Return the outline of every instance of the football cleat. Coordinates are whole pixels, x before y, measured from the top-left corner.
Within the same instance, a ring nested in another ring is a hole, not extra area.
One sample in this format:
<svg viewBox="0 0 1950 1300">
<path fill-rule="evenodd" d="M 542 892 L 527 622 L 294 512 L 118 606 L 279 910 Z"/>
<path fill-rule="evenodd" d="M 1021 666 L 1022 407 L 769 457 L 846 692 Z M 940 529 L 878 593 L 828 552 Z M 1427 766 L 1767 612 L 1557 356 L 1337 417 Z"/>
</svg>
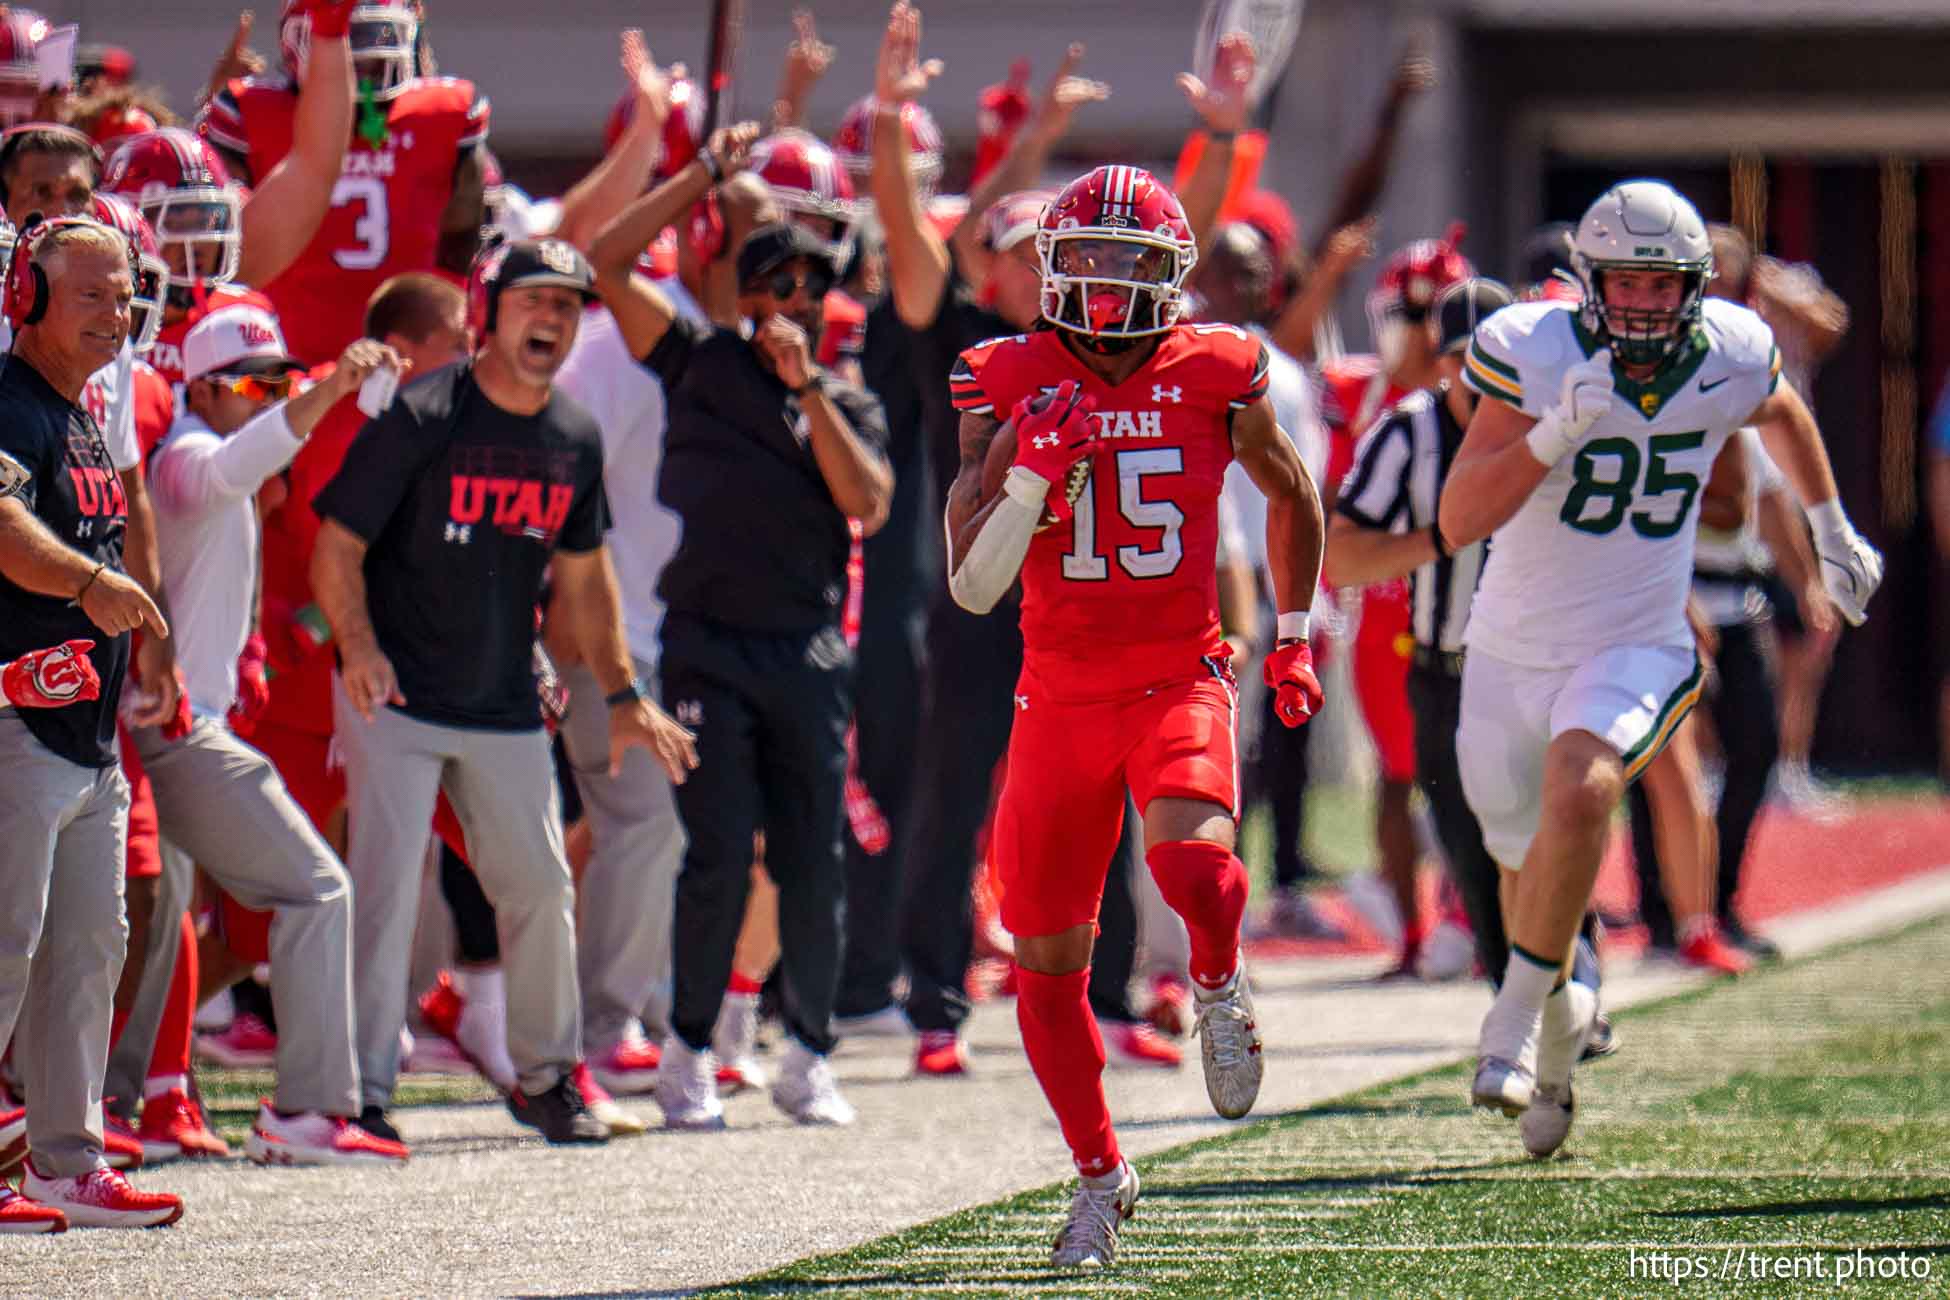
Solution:
<svg viewBox="0 0 1950 1300">
<path fill-rule="evenodd" d="M 1140 1194 L 1140 1181 L 1134 1169 L 1128 1162 L 1121 1162 L 1119 1182 L 1113 1187 L 1099 1188 L 1081 1182 L 1075 1193 L 1066 1219 L 1055 1240 L 1051 1260 L 1053 1266 L 1060 1268 L 1103 1268 L 1114 1264 L 1120 1229 L 1123 1223 L 1133 1217 Z"/>
<path fill-rule="evenodd" d="M 1223 990 L 1195 989 L 1196 1014 L 1195 1031 L 1199 1038 L 1206 1085 L 1214 1110 L 1223 1118 L 1240 1119 L 1252 1110 L 1263 1080 L 1262 1044 L 1243 963 Z"/>
</svg>

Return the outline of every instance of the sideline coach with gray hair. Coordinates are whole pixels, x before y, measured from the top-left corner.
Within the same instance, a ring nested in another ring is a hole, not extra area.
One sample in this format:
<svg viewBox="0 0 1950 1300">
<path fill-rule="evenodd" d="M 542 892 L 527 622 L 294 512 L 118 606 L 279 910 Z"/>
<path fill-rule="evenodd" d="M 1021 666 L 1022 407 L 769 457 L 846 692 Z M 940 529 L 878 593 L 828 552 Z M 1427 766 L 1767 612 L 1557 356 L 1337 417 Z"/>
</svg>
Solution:
<svg viewBox="0 0 1950 1300">
<path fill-rule="evenodd" d="M 389 1137 L 383 1114 L 396 1082 L 420 870 L 437 794 L 444 787 L 463 826 L 482 889 L 496 910 L 509 996 L 507 1045 L 519 1079 L 509 1110 L 552 1142 L 601 1142 L 609 1137 L 570 1076 L 581 1054 L 573 885 L 564 850 L 558 791 L 533 668 L 535 610 L 546 568 L 553 571 L 555 618 L 565 618 L 606 695 L 612 767 L 629 747 L 647 748 L 677 782 L 695 762 L 690 735 L 659 710 L 633 672 L 604 534 L 608 524 L 600 437 L 592 416 L 553 386 L 595 287 L 589 263 L 563 240 L 501 244 L 476 259 L 471 296 L 479 349 L 471 360 L 435 372 L 404 389 L 392 407 L 364 428 L 314 506 L 324 521 L 313 559 L 312 582 L 340 646 L 334 725 L 347 762 L 350 840 L 347 866 L 354 882 L 357 1027 L 366 1129 Z"/>
<path fill-rule="evenodd" d="M 32 1105 L 26 1121 L 31 1157 L 24 1191 L 82 1224 L 143 1226 L 172 1221 L 182 1212 L 180 1200 L 130 1193 L 103 1164 L 101 1094 L 114 992 L 127 945 L 123 893 L 129 791 L 119 767 L 115 720 L 125 684 L 131 630 L 167 637 L 168 627 L 150 597 L 121 568 L 127 502 L 96 423 L 77 403 L 89 375 L 116 359 L 130 330 L 134 259 L 122 235 L 89 220 L 59 219 L 23 233 L 5 295 L 5 312 L 17 335 L 0 371 L 0 661 L 75 639 L 93 639 L 91 660 L 100 680 L 100 696 L 61 708 L 0 711 L 0 1040 L 18 1033 L 17 1058 Z M 177 694 L 172 680 L 139 716 L 145 726 L 174 715 Z"/>
<path fill-rule="evenodd" d="M 812 365 L 824 296 L 837 276 L 827 246 L 796 225 L 778 222 L 754 230 L 737 254 L 739 329 L 682 320 L 655 287 L 631 273 L 639 253 L 657 234 L 740 166 L 758 128 L 750 122 L 716 132 L 694 161 L 615 218 L 592 250 L 603 294 L 630 351 L 663 382 L 670 406 L 658 497 L 682 518 L 683 536 L 658 585 L 668 609 L 661 633 L 663 698 L 680 721 L 698 730 L 698 777 L 677 792 L 688 841 L 674 906 L 672 1009 L 656 1093 L 668 1127 L 720 1127 L 724 1120 L 708 1052 L 745 908 L 754 832 L 766 833 L 766 867 L 778 885 L 786 1026 L 793 1040 L 772 1093 L 775 1103 L 802 1123 L 845 1124 L 854 1118 L 826 1066 L 841 951 L 843 795 L 853 659 L 840 630 L 852 517 L 872 533 L 887 519 L 893 486 L 879 401 Z"/>
</svg>

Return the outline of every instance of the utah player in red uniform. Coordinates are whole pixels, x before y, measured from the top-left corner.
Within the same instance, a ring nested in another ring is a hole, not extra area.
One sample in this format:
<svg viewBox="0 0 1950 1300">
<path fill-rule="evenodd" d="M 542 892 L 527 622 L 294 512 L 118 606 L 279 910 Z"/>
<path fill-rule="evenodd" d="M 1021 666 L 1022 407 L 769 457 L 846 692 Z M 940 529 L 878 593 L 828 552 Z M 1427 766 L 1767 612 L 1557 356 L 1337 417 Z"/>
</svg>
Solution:
<svg viewBox="0 0 1950 1300">
<path fill-rule="evenodd" d="M 1440 240 L 1417 240 L 1392 255 L 1383 265 L 1367 305 L 1377 353 L 1346 356 L 1324 364 L 1322 414 L 1331 436 L 1325 494 L 1330 506 L 1354 461 L 1357 442 L 1377 420 L 1406 395 L 1437 380 L 1436 350 L 1426 327 L 1429 310 L 1443 289 L 1475 274 L 1471 263 L 1455 250 L 1462 231 L 1458 224 Z M 1413 717 L 1406 690 L 1413 641 L 1408 583 L 1400 579 L 1364 587 L 1352 661 L 1354 689 L 1377 753 L 1381 777 L 1375 817 L 1379 875 L 1391 894 L 1401 923 L 1402 946 L 1398 961 L 1383 978 L 1415 975 L 1424 936 L 1416 887 L 1417 843 L 1410 807 L 1415 771 Z"/>
<path fill-rule="evenodd" d="M 1259 1034 L 1238 948 L 1248 877 L 1234 852 L 1237 828 L 1236 692 L 1217 612 L 1215 569 L 1221 479 L 1235 455 L 1268 498 L 1268 552 L 1280 613 L 1278 646 L 1264 668 L 1285 725 L 1301 726 L 1322 704 L 1307 645 L 1308 613 L 1321 566 L 1323 523 L 1316 487 L 1265 398 L 1268 361 L 1260 341 L 1231 325 L 1179 324 L 1183 285 L 1197 247 L 1178 200 L 1144 170 L 1110 165 L 1074 181 L 1050 203 L 1038 230 L 1044 328 L 964 351 L 950 379 L 961 420 L 961 468 L 949 495 L 950 591 L 965 609 L 986 613 L 1020 577 L 1025 658 L 995 834 L 1004 924 L 1015 937 L 1022 1040 L 1083 1179 L 1052 1257 L 1057 1265 L 1109 1264 L 1138 1194 L 1138 1178 L 1119 1153 L 1101 1083 L 1105 1049 L 1085 995 L 1106 862 L 1117 840 L 1127 786 L 1143 814 L 1147 862 L 1165 898 L 1187 923 L 1207 1091 L 1219 1115 L 1241 1118 L 1256 1100 L 1262 1073 Z"/>
<path fill-rule="evenodd" d="M 293 354 L 310 365 L 324 364 L 361 333 L 363 306 L 382 282 L 399 273 L 443 269 L 458 278 L 467 275 L 484 220 L 485 161 L 481 147 L 488 135 L 489 103 L 468 80 L 416 75 L 418 20 L 410 0 L 368 0 L 355 6 L 322 5 L 316 0 L 286 0 L 281 36 L 286 76 L 234 80 L 204 108 L 197 129 L 223 153 L 231 169 L 247 186 L 269 173 L 293 148 L 299 88 L 307 85 L 327 23 L 350 22 L 351 58 L 359 79 L 357 120 L 323 221 L 291 267 L 259 286 L 277 306 Z"/>
</svg>

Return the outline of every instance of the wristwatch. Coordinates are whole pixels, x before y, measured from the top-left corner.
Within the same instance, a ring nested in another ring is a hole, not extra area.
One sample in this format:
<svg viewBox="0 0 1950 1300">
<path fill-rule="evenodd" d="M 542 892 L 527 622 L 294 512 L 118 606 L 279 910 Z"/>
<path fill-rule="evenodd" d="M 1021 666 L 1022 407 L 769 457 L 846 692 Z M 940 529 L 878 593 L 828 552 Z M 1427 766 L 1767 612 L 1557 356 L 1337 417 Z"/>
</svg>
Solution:
<svg viewBox="0 0 1950 1300">
<path fill-rule="evenodd" d="M 641 677 L 632 677 L 626 686 L 605 696 L 605 705 L 611 707 L 638 702 L 648 702 L 651 698 L 649 689 Z"/>
<path fill-rule="evenodd" d="M 824 376 L 822 371 L 815 368 L 804 384 L 790 390 L 793 395 L 803 399 L 819 390 L 821 380 Z"/>
</svg>

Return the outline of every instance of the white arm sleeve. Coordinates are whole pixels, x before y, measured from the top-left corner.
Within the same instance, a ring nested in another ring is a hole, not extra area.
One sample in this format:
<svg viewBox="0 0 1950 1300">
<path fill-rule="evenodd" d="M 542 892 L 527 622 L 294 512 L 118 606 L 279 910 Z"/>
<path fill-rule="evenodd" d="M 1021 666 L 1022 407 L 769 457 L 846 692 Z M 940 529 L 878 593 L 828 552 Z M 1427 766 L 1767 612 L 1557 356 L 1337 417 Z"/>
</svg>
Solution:
<svg viewBox="0 0 1950 1300">
<path fill-rule="evenodd" d="M 987 614 L 1016 581 L 1045 506 L 1049 483 L 1019 466 L 1011 469 L 1003 484 L 1003 496 L 983 524 L 959 566 L 950 569 L 949 588 L 957 604 L 972 613 Z M 953 537 L 947 538 L 952 566 Z"/>
</svg>

